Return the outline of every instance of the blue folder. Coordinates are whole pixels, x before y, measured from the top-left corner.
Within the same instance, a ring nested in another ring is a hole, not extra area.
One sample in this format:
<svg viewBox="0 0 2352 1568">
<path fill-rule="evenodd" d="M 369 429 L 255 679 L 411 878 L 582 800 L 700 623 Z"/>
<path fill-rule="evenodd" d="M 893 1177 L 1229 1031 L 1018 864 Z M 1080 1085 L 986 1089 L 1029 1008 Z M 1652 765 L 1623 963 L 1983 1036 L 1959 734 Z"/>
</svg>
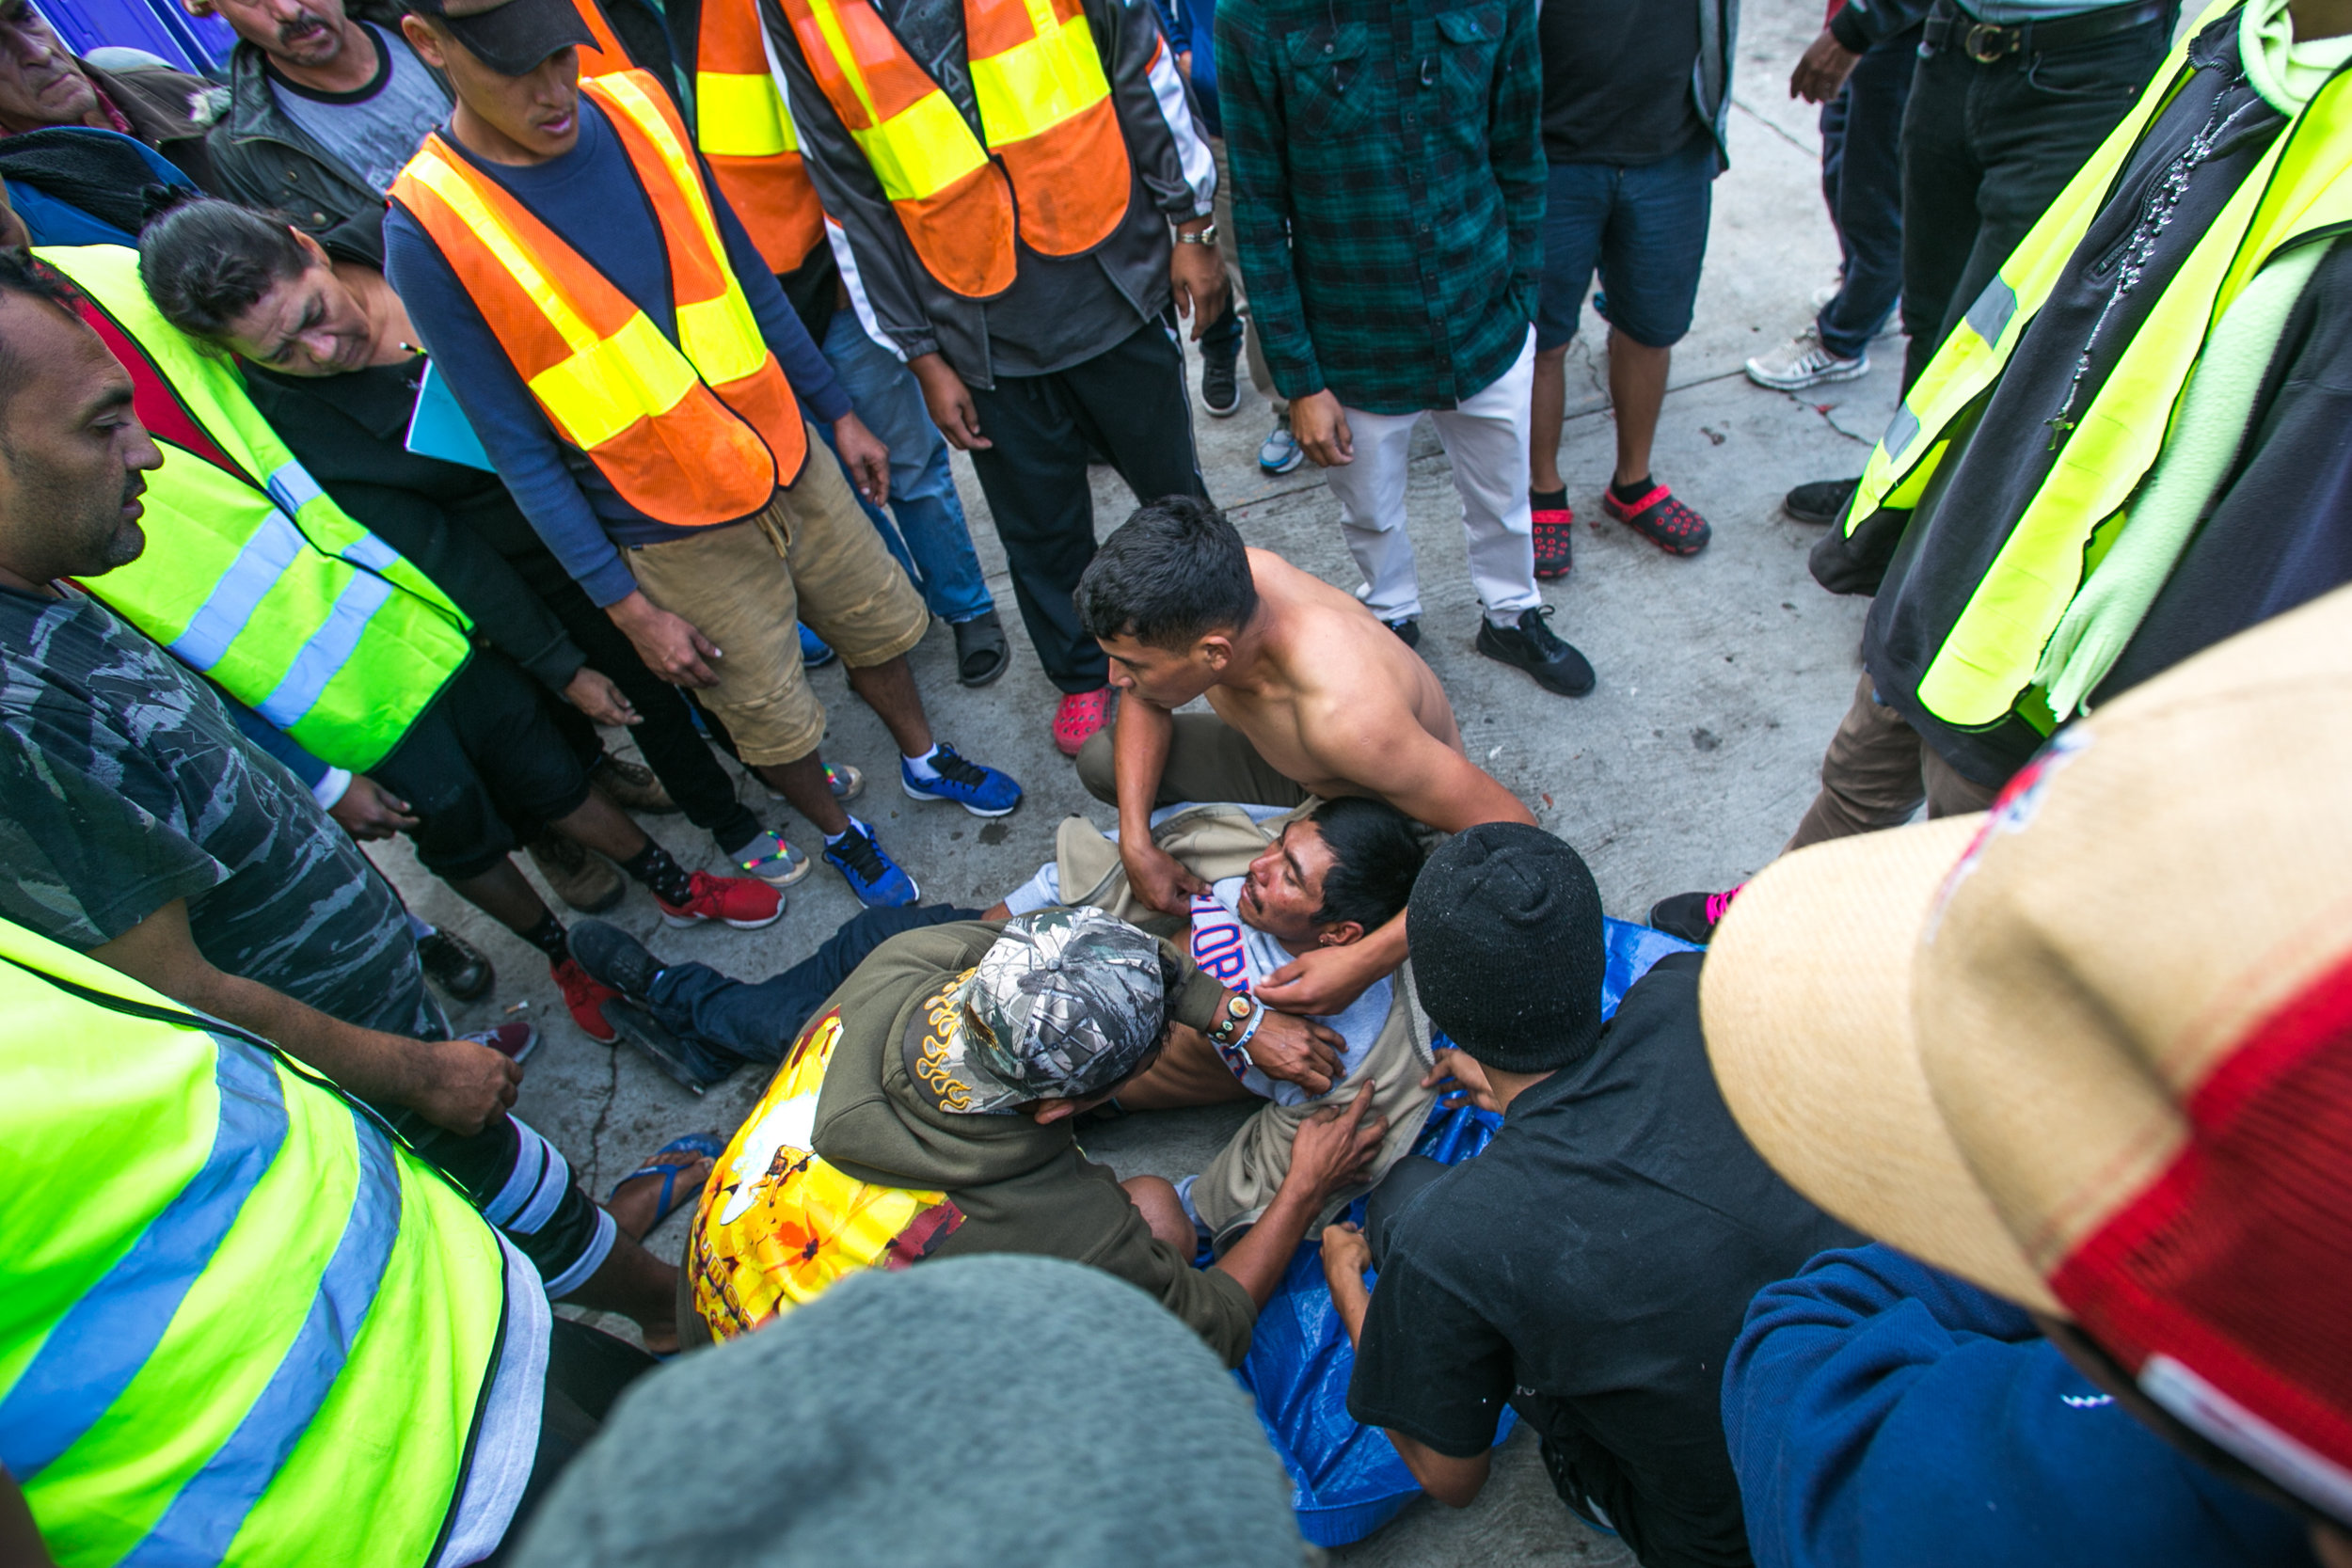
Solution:
<svg viewBox="0 0 2352 1568">
<path fill-rule="evenodd" d="M 427 363 L 405 439 L 407 451 L 485 471 L 496 471 L 481 442 L 434 363 Z"/>
</svg>

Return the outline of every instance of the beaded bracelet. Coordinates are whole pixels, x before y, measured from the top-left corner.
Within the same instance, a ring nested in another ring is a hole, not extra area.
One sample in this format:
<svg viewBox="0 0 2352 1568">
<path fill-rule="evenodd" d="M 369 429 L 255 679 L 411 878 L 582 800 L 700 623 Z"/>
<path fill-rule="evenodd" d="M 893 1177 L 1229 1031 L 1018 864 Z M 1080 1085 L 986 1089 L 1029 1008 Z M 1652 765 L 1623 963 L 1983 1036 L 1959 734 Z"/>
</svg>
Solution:
<svg viewBox="0 0 2352 1568">
<path fill-rule="evenodd" d="M 1237 1079 L 1245 1078 L 1252 1063 L 1245 1049 L 1262 1023 L 1264 1008 L 1238 992 L 1228 1001 L 1224 1015 L 1207 1033 L 1207 1037 L 1221 1059 Z"/>
</svg>

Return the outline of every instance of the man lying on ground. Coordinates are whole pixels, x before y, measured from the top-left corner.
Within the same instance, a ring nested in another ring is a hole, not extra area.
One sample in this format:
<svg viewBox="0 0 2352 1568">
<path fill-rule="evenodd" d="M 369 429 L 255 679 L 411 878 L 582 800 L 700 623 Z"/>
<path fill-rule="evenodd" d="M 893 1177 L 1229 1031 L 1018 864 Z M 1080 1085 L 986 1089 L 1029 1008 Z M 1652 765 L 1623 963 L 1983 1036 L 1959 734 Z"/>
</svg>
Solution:
<svg viewBox="0 0 2352 1568">
<path fill-rule="evenodd" d="M 1477 1158 L 1451 1167 L 1409 1157 L 1374 1192 L 1364 1230 L 1335 1226 L 1323 1232 L 1323 1261 L 1335 1306 L 1359 1351 L 1347 1402 L 1356 1420 L 1382 1427 L 1422 1487 L 1449 1506 L 1467 1507 L 1486 1484 L 1498 1419 L 1506 1401 L 1540 1433 L 1542 1456 L 1564 1503 L 1587 1521 L 1617 1531 L 1647 1568 L 1726 1568 L 1751 1560 L 1718 1406 L 1723 1366 L 1754 1293 L 1821 1249 L 1850 1244 L 1854 1235 L 1786 1185 L 1747 1144 L 1717 1090 L 1699 1027 L 1697 955 L 1668 957 L 1634 985 L 1605 1027 L 1599 1006 L 1607 957 L 1600 900 L 1590 872 L 1569 846 L 1532 827 L 1494 822 L 1462 832 L 1437 851 L 1416 884 L 1407 914 L 1422 1006 L 1456 1045 L 1440 1064 L 1479 1106 L 1504 1114 L 1504 1126 Z"/>
<path fill-rule="evenodd" d="M 903 1267 L 930 1258 L 1007 1251 L 1057 1256 L 1093 1265 L 1144 1289 L 1187 1323 L 1232 1366 L 1248 1351 L 1256 1314 L 1284 1273 L 1308 1227 L 1334 1193 L 1359 1180 L 1388 1129 L 1362 1091 L 1346 1109 L 1317 1112 L 1297 1128 L 1285 1180 L 1259 1223 L 1209 1270 L 1194 1269 L 1197 1235 L 1171 1185 L 1156 1176 L 1119 1179 L 1080 1153 L 1071 1122 L 1152 1067 L 1167 1039 L 1169 1019 L 1211 1030 L 1231 994 L 1168 945 L 1097 910 L 1052 910 L 1005 922 L 955 922 L 907 931 L 883 943 L 855 971 L 800 1036 L 769 1090 L 730 1143 L 704 1193 L 686 1257 L 694 1307 L 716 1335 L 732 1338 L 817 1297 L 834 1280 L 871 1267 Z"/>
<path fill-rule="evenodd" d="M 1080 778 L 1094 796 L 1119 807 L 1121 858 L 1140 901 L 1176 915 L 1207 885 L 1152 843 L 1148 821 L 1154 807 L 1193 800 L 1295 807 L 1311 797 L 1373 796 L 1447 833 L 1486 821 L 1534 822 L 1528 808 L 1468 758 L 1447 695 L 1426 664 L 1351 596 L 1265 551 L 1246 549 L 1235 529 L 1206 502 L 1173 496 L 1142 508 L 1104 543 L 1080 582 L 1077 604 L 1087 630 L 1103 645 L 1122 701 L 1114 739 L 1098 734 L 1078 756 Z M 1274 1007 L 1311 1015 L 1339 1012 L 1406 956 L 1401 916 L 1352 944 L 1316 949 L 1287 965 L 1258 991 Z M 1176 715 L 1174 709 L 1205 695 L 1215 715 Z"/>
<path fill-rule="evenodd" d="M 1402 813 L 1379 800 L 1343 797 L 1280 814 L 1266 806 L 1197 805 L 1155 813 L 1155 846 L 1209 887 L 1192 895 L 1184 927 L 1157 915 L 1136 898 L 1114 841 L 1079 816 L 1063 822 L 1056 859 L 988 912 L 997 920 L 1067 902 L 1087 905 L 1152 927 L 1166 924 L 1200 967 L 1238 992 L 1248 993 L 1303 953 L 1358 943 L 1404 911 L 1424 855 L 1415 826 Z M 1280 1189 L 1296 1125 L 1321 1104 L 1345 1104 L 1367 1082 L 1376 1084 L 1373 1107 L 1390 1121 L 1389 1136 L 1365 1178 L 1375 1182 L 1410 1148 L 1436 1092 L 1422 1082 L 1432 1060 L 1411 1013 L 1409 969 L 1376 980 L 1344 1009 L 1310 1021 L 1317 1048 L 1303 1069 L 1269 1052 L 1262 1064 L 1251 1038 L 1222 1047 L 1180 1023 L 1154 1066 L 1120 1091 L 1111 1104 L 1132 1111 L 1247 1101 L 1266 1101 L 1181 1195 L 1220 1245 L 1255 1220 Z"/>
</svg>

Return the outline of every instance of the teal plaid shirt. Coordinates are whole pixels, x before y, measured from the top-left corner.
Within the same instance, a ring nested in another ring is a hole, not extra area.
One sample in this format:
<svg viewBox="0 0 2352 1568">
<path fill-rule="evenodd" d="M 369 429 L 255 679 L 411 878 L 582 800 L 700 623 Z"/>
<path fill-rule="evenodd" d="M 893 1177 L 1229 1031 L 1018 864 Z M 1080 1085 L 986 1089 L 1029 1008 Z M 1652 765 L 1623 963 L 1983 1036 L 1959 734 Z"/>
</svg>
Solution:
<svg viewBox="0 0 2352 1568">
<path fill-rule="evenodd" d="M 1235 236 L 1252 315 L 1278 389 L 1292 398 L 1328 388 L 1346 405 L 1386 415 L 1455 406 L 1502 375 L 1523 351 L 1537 295 L 1547 168 L 1540 139 L 1541 70 L 1534 0 L 1220 0 L 1215 24 L 1222 119 L 1232 173 Z"/>
</svg>

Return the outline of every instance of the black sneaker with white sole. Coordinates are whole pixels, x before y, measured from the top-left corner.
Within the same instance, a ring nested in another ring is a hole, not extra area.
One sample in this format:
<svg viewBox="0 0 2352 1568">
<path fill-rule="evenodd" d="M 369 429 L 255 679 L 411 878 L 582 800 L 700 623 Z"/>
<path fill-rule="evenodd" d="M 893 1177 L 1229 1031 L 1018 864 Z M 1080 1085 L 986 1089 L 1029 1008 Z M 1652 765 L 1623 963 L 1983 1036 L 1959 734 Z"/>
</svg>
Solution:
<svg viewBox="0 0 2352 1568">
<path fill-rule="evenodd" d="M 1418 649 L 1422 636 L 1421 619 L 1416 616 L 1383 623 L 1409 648 Z"/>
<path fill-rule="evenodd" d="M 1237 340 L 1233 344 L 1203 348 L 1200 391 L 1203 407 L 1211 417 L 1220 419 L 1232 416 L 1238 408 L 1238 391 L 1236 367 L 1240 345 Z"/>
<path fill-rule="evenodd" d="M 1547 623 L 1554 607 L 1537 605 L 1521 613 L 1515 627 L 1500 628 L 1482 616 L 1475 645 L 1479 654 L 1523 670 L 1547 689 L 1567 697 L 1580 697 L 1593 690 L 1597 677 L 1583 655 L 1552 633 Z"/>
</svg>

